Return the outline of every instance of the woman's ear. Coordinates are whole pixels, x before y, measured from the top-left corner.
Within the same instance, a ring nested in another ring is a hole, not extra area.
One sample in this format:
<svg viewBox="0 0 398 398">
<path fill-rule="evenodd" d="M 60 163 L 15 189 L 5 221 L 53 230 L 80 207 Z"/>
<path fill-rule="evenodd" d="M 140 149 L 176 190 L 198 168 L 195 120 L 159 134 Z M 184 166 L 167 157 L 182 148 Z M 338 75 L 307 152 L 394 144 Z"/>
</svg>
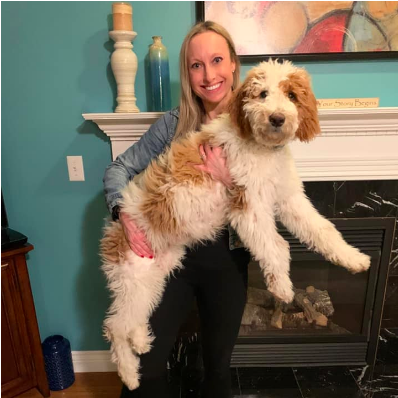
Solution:
<svg viewBox="0 0 398 398">
<path fill-rule="evenodd" d="M 231 67 L 232 73 L 235 73 L 236 67 L 236 63 L 233 61 L 231 61 Z"/>
</svg>

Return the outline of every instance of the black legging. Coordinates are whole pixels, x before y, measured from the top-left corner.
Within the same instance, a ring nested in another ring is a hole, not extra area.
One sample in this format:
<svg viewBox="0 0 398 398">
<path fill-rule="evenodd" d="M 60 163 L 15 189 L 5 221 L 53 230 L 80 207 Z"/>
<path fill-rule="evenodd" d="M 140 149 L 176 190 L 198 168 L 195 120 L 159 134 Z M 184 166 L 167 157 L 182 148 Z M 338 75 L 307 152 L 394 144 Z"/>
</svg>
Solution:
<svg viewBox="0 0 398 398">
<path fill-rule="evenodd" d="M 250 254 L 243 249 L 229 250 L 228 239 L 228 232 L 224 231 L 217 241 L 208 243 L 189 250 L 183 263 L 185 267 L 174 275 L 168 282 L 161 302 L 149 321 L 156 338 L 150 352 L 141 356 L 141 372 L 140 388 L 130 392 L 127 387 L 123 386 L 121 398 L 161 398 L 172 397 L 168 391 L 166 364 L 179 329 L 192 307 L 196 295 L 201 324 L 201 336 L 205 374 L 203 389 L 203 398 L 227 398 L 231 397 L 230 360 L 233 348 L 237 337 L 246 300 L 247 286 L 247 266 L 250 260 Z"/>
</svg>

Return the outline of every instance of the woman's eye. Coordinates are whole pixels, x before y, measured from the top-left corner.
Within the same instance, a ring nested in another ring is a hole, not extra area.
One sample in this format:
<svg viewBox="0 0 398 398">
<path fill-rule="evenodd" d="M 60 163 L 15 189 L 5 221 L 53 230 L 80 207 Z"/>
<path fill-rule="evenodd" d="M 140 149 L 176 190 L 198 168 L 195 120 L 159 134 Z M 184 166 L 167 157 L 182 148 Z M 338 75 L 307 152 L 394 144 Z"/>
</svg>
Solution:
<svg viewBox="0 0 398 398">
<path fill-rule="evenodd" d="M 288 95 L 289 99 L 294 101 L 294 100 L 298 99 L 297 98 L 294 92 L 289 92 Z"/>
<path fill-rule="evenodd" d="M 201 66 L 200 65 L 199 63 L 195 63 L 191 65 L 191 68 L 193 69 L 197 69 Z"/>
<path fill-rule="evenodd" d="M 267 91 L 263 91 L 260 93 L 260 97 L 262 98 L 266 98 L 268 94 L 268 92 Z"/>
<path fill-rule="evenodd" d="M 222 57 L 215 57 L 214 62 L 216 63 L 220 63 L 222 61 Z"/>
</svg>

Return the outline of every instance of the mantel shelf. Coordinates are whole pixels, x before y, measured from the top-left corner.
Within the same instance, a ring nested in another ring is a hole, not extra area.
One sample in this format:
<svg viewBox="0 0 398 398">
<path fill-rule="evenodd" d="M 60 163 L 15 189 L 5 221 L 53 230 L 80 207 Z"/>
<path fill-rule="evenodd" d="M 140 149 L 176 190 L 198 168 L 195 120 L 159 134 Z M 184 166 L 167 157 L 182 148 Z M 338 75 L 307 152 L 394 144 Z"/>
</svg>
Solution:
<svg viewBox="0 0 398 398">
<path fill-rule="evenodd" d="M 295 142 L 291 146 L 298 170 L 302 178 L 306 181 L 388 179 L 398 179 L 398 107 L 386 107 L 382 108 L 324 109 L 319 110 L 319 116 L 322 134 L 309 145 Z M 95 113 L 83 114 L 84 119 L 95 122 L 98 126 L 111 140 L 113 160 L 133 144 L 162 116 L 164 112 L 141 112 L 139 113 Z"/>
</svg>

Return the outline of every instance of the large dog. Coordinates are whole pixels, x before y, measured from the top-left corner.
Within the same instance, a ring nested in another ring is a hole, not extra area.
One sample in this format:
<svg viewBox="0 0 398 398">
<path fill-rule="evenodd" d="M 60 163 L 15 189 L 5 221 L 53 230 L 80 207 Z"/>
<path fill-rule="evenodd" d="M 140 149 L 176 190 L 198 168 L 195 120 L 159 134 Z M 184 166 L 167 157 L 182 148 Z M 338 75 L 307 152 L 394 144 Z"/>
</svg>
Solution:
<svg viewBox="0 0 398 398">
<path fill-rule="evenodd" d="M 279 218 L 291 233 L 333 263 L 343 266 L 353 273 L 366 270 L 370 267 L 370 258 L 347 244 L 331 222 L 319 215 L 305 195 L 287 144 L 292 140 L 309 141 L 320 132 L 315 98 L 312 92 L 308 73 L 288 62 L 279 63 L 270 61 L 262 63 L 250 70 L 243 84 L 235 91 L 227 114 L 223 114 L 198 132 L 191 132 L 184 138 L 173 142 L 169 149 L 147 168 L 141 179 L 130 182 L 123 193 L 122 210 L 127 213 L 145 233 L 155 253 L 154 259 L 140 258 L 130 250 L 119 222 L 111 222 L 105 229 L 101 247 L 104 271 L 107 277 L 113 301 L 104 324 L 105 334 L 111 342 L 112 359 L 117 365 L 122 380 L 131 390 L 139 386 L 139 355 L 149 351 L 153 339 L 148 323 L 151 314 L 161 299 L 167 277 L 180 267 L 185 247 L 202 240 L 213 239 L 228 222 L 237 231 L 243 243 L 259 263 L 268 289 L 281 300 L 290 302 L 294 295 L 289 275 L 290 257 L 288 244 L 277 232 L 275 217 Z M 234 185 L 232 190 L 215 181 L 208 175 L 192 167 L 190 163 L 201 163 L 198 147 L 205 143 L 223 148 Z"/>
</svg>

